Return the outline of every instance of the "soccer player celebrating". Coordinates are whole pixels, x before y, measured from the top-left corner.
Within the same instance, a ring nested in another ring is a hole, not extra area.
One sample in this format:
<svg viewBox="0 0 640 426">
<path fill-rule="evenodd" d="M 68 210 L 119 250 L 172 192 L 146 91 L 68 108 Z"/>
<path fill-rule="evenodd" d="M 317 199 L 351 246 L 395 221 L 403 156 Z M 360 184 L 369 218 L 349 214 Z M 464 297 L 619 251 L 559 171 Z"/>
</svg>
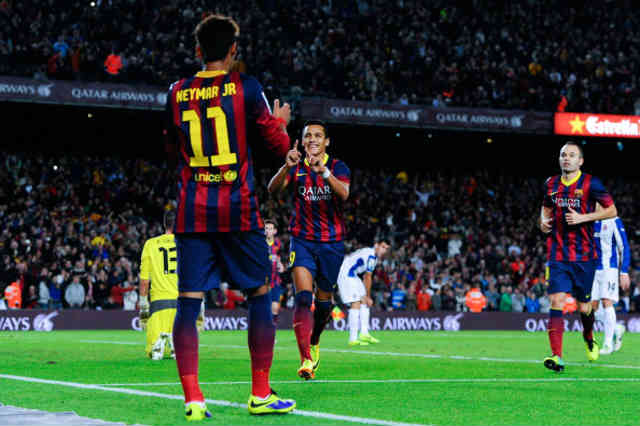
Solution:
<svg viewBox="0 0 640 426">
<path fill-rule="evenodd" d="M 544 359 L 544 366 L 557 372 L 565 369 L 562 357 L 562 337 L 564 330 L 563 309 L 567 292 L 572 292 L 578 301 L 583 329 L 583 336 L 586 346 L 587 358 L 591 361 L 597 360 L 599 355 L 599 346 L 593 337 L 594 313 L 590 302 L 592 286 L 597 264 L 597 251 L 595 245 L 593 226 L 594 221 L 616 217 L 617 211 L 613 201 L 600 179 L 580 171 L 584 161 L 582 148 L 576 142 L 568 142 L 561 148 L 559 160 L 561 174 L 548 178 L 545 184 L 545 193 L 539 221 L 540 230 L 548 234 L 547 243 L 548 292 L 550 296 L 551 306 L 548 330 L 552 355 Z M 596 203 L 604 207 L 596 212 Z"/>
<path fill-rule="evenodd" d="M 371 296 L 372 273 L 375 269 L 378 260 L 386 254 L 390 245 L 382 239 L 371 247 L 362 248 L 346 256 L 340 269 L 338 280 L 338 285 L 340 296 L 343 302 L 350 306 L 348 318 L 349 332 L 349 345 L 368 345 L 372 343 L 379 343 L 379 340 L 371 336 L 368 331 L 370 314 L 370 307 L 373 303 Z M 359 274 L 363 276 L 361 280 Z"/>
<path fill-rule="evenodd" d="M 599 261 L 595 274 L 592 292 L 592 302 L 596 317 L 601 320 L 604 326 L 604 341 L 600 353 L 606 355 L 619 350 L 622 344 L 622 337 L 625 331 L 624 325 L 616 323 L 616 314 L 613 306 L 619 299 L 619 287 L 626 291 L 630 284 L 629 271 L 631 256 L 630 248 L 623 223 L 619 217 L 594 222 L 594 230 Z M 601 300 L 604 309 L 598 310 Z M 601 209 L 598 204 L 597 210 Z"/>
<path fill-rule="evenodd" d="M 320 335 L 330 318 L 333 294 L 336 290 L 337 277 L 345 252 L 343 240 L 346 232 L 343 216 L 343 205 L 349 195 L 350 171 L 345 163 L 328 155 L 326 149 L 330 142 L 327 126 L 321 120 L 305 122 L 302 133 L 302 143 L 306 154 L 303 162 L 296 142 L 293 149 L 288 152 L 285 163 L 269 183 L 268 189 L 270 193 L 280 192 L 290 185 L 294 193 L 294 210 L 290 219 L 291 245 L 290 262 L 296 291 L 293 324 L 301 359 L 298 375 L 307 380 L 314 377 L 319 364 L 319 343 Z M 312 317 L 311 307 L 313 300 L 313 282 L 315 278 L 317 286 L 314 312 Z"/>
<path fill-rule="evenodd" d="M 291 143 L 285 129 L 290 119 L 290 106 L 276 100 L 272 114 L 260 84 L 253 78 L 230 70 L 237 52 L 239 27 L 231 18 L 210 14 L 198 24 L 195 31 L 197 53 L 205 65 L 205 69 L 194 76 L 177 81 L 170 88 L 167 106 L 169 125 L 167 131 L 169 152 L 175 154 L 177 164 L 178 202 L 175 230 L 177 250 L 179 296 L 173 334 L 178 370 L 185 395 L 185 413 L 187 420 L 200 420 L 211 415 L 207 410 L 198 380 L 198 339 L 196 319 L 204 293 L 219 286 L 222 279 L 245 291 L 248 297 L 248 342 L 251 360 L 252 390 L 248 403 L 248 411 L 253 414 L 285 413 L 294 409 L 296 401 L 281 399 L 270 388 L 269 373 L 272 362 L 275 330 L 272 318 L 268 279 L 270 271 L 269 256 L 255 190 L 252 149 L 261 137 L 272 152 L 284 157 Z"/>
<path fill-rule="evenodd" d="M 277 322 L 280 308 L 280 301 L 282 294 L 281 280 L 280 273 L 284 272 L 284 268 L 279 253 L 281 246 L 280 240 L 275 238 L 277 231 L 277 227 L 274 220 L 265 220 L 265 232 L 267 245 L 269 246 L 269 256 L 271 264 L 270 285 L 271 283 L 271 298 L 272 302 L 271 307 L 274 322 L 277 326 Z"/>
</svg>

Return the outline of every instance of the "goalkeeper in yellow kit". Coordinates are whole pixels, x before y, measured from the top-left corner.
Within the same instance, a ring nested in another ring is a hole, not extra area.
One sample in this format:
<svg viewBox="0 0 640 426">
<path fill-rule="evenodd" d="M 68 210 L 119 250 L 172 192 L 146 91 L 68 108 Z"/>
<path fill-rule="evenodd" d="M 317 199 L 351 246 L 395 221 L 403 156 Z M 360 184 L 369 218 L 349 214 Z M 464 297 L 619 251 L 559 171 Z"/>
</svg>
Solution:
<svg viewBox="0 0 640 426">
<path fill-rule="evenodd" d="M 164 216 L 165 233 L 147 240 L 144 245 L 141 259 L 139 296 L 140 320 L 142 328 L 146 330 L 147 337 L 145 351 L 152 360 L 160 360 L 166 357 L 175 358 L 172 337 L 173 326 L 176 313 L 178 292 L 177 281 L 177 252 L 173 229 L 175 221 L 175 215 L 174 211 L 167 211 Z M 197 323 L 199 332 L 203 331 L 204 321 L 204 307 L 202 307 Z"/>
</svg>

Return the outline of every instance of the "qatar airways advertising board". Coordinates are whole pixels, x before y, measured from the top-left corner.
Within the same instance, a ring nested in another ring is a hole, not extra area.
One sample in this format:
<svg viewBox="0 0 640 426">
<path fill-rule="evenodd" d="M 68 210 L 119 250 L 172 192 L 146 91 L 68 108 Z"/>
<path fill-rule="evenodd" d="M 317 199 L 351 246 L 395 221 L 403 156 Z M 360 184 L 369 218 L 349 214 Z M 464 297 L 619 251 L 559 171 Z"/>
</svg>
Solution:
<svg viewBox="0 0 640 426">
<path fill-rule="evenodd" d="M 613 115 L 607 114 L 569 113 L 556 113 L 554 119 L 554 133 L 559 135 L 580 136 L 619 138 L 640 138 L 640 116 Z"/>
</svg>

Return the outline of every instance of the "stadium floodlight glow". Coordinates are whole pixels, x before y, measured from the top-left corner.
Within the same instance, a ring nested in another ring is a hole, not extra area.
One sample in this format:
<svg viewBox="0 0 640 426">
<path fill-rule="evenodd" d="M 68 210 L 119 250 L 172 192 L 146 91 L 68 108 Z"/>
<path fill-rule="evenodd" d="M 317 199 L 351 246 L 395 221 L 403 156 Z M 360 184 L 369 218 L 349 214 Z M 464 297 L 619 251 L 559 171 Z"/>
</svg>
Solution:
<svg viewBox="0 0 640 426">
<path fill-rule="evenodd" d="M 90 6 L 93 7 L 97 6 L 96 5 L 96 4 L 93 0 L 91 3 L 90 1 Z"/>
</svg>

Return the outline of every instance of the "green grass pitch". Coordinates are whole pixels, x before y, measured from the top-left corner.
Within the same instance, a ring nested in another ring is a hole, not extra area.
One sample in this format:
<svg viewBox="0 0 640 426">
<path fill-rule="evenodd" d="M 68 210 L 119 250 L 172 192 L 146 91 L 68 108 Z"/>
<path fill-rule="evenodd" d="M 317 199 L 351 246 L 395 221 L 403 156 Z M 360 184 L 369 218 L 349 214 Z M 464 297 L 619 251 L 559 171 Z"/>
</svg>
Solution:
<svg viewBox="0 0 640 426">
<path fill-rule="evenodd" d="M 507 332 L 377 332 L 380 344 L 355 348 L 347 346 L 347 333 L 330 331 L 324 333 L 321 342 L 321 364 L 315 381 L 305 382 L 296 376 L 299 358 L 293 331 L 279 331 L 271 374 L 272 386 L 282 397 L 297 399 L 299 414 L 255 417 L 247 414 L 246 405 L 250 390 L 249 358 L 245 332 L 222 331 L 202 333 L 200 343 L 200 378 L 206 399 L 233 403 L 225 406 L 207 403 L 214 417 L 196 424 L 289 425 L 419 424 L 428 425 L 638 425 L 638 404 L 640 400 L 640 335 L 626 333 L 622 350 L 591 364 L 587 362 L 581 335 L 574 332 L 564 335 L 565 372 L 560 374 L 544 369 L 541 359 L 549 353 L 547 333 Z M 182 393 L 174 360 L 153 362 L 143 356 L 144 334 L 132 331 L 56 331 L 52 332 L 0 332 L 0 402 L 9 405 L 51 411 L 74 411 L 80 415 L 105 420 L 148 425 L 169 425 L 184 424 Z M 58 383 L 40 383 L 7 378 L 7 375 L 50 380 Z M 80 388 L 73 384 L 100 385 L 96 388 Z M 127 389 L 151 394 L 124 393 Z"/>
</svg>

